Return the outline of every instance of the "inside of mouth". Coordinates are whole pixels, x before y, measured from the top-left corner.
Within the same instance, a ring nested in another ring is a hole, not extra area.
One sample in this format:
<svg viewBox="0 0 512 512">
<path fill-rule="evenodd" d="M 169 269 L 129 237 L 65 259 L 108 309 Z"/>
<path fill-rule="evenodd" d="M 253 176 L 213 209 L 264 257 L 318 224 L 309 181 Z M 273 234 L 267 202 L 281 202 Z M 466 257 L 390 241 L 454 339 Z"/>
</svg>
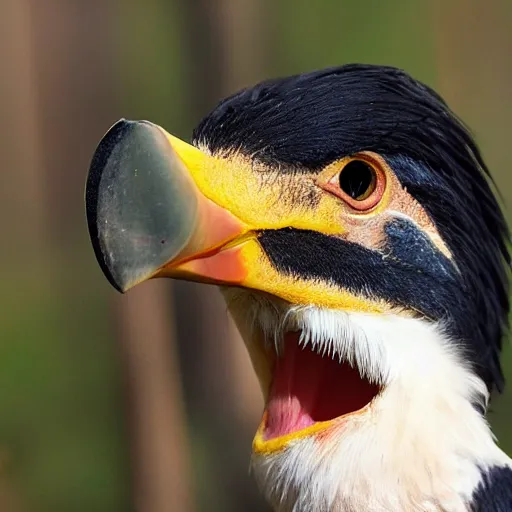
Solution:
<svg viewBox="0 0 512 512">
<path fill-rule="evenodd" d="M 320 422 L 328 421 L 358 411 L 370 403 L 380 391 L 378 386 L 361 377 L 358 370 L 353 368 L 346 362 L 340 362 L 337 356 L 322 355 L 313 350 L 310 345 L 303 347 L 299 345 L 300 332 L 290 332 L 285 334 L 284 347 L 274 366 L 272 383 L 267 402 L 264 436 L 267 440 L 296 432 Z"/>
</svg>

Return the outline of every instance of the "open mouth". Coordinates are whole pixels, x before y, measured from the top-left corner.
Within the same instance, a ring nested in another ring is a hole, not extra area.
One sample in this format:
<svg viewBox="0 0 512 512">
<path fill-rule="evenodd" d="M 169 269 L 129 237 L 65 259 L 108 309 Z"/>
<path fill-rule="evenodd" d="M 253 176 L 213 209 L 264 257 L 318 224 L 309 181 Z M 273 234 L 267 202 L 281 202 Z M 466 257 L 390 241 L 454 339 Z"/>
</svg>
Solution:
<svg viewBox="0 0 512 512">
<path fill-rule="evenodd" d="M 285 332 L 283 347 L 273 364 L 272 381 L 267 399 L 266 410 L 254 443 L 266 451 L 283 447 L 291 440 L 309 435 L 315 431 L 326 428 L 348 416 L 364 411 L 380 391 L 380 386 L 361 376 L 358 370 L 339 358 L 316 352 L 311 345 L 300 346 L 300 331 Z"/>
</svg>

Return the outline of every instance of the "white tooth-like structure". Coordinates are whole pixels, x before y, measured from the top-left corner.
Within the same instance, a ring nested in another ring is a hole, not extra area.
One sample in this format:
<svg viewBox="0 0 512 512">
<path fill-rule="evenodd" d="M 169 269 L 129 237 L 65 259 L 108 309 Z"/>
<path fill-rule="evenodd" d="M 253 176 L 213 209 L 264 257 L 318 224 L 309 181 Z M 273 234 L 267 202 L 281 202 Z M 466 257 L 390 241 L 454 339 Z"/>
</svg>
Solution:
<svg viewBox="0 0 512 512">
<path fill-rule="evenodd" d="M 283 306 L 267 301 L 259 303 L 259 307 L 254 309 L 253 325 L 260 328 L 263 332 L 267 344 L 274 347 L 277 355 L 283 354 L 284 334 L 291 331 L 300 331 L 299 345 L 305 349 L 310 349 L 322 356 L 337 360 L 341 363 L 346 362 L 352 367 L 358 370 L 361 377 L 372 383 L 381 385 L 386 382 L 388 374 L 385 355 L 381 343 L 376 342 L 375 338 L 369 339 L 365 330 L 358 328 L 357 324 L 351 322 L 348 315 L 343 312 L 309 306 Z"/>
<path fill-rule="evenodd" d="M 297 328 L 300 332 L 300 344 L 306 348 L 310 344 L 312 349 L 323 356 L 327 356 L 333 359 L 337 358 L 340 362 L 346 362 L 351 366 L 359 371 L 361 377 L 375 384 L 384 384 L 386 379 L 386 364 L 385 355 L 382 350 L 382 345 L 374 340 L 369 340 L 364 330 L 360 329 L 343 313 L 312 307 L 293 310 L 293 318 Z M 341 315 L 345 315 L 344 320 Z"/>
</svg>

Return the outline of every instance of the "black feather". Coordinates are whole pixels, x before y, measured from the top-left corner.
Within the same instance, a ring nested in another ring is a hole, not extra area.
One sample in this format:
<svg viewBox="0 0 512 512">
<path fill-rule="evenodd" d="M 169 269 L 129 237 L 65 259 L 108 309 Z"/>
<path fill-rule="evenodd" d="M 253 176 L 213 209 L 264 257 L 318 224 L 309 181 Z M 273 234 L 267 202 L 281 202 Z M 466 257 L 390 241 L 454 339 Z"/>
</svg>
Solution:
<svg viewBox="0 0 512 512">
<path fill-rule="evenodd" d="M 512 511 L 512 468 L 503 466 L 496 466 L 482 470 L 482 480 L 476 488 L 471 498 L 471 512 L 508 512 Z"/>
</svg>

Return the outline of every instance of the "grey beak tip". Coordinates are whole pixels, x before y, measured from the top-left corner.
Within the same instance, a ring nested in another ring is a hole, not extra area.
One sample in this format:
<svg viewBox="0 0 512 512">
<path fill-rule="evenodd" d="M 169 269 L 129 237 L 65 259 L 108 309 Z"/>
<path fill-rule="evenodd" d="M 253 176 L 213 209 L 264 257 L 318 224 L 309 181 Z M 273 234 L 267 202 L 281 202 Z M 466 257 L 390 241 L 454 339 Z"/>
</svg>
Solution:
<svg viewBox="0 0 512 512">
<path fill-rule="evenodd" d="M 162 129 L 149 121 L 129 121 L 122 118 L 109 129 L 97 147 L 90 165 L 85 194 L 86 216 L 91 241 L 96 258 L 105 276 L 115 289 L 123 294 L 135 285 L 151 277 L 155 272 L 178 254 L 188 241 L 194 229 L 197 207 L 194 185 L 184 165 L 173 150 Z"/>
<path fill-rule="evenodd" d="M 112 152 L 116 146 L 130 130 L 134 123 L 121 118 L 109 130 L 102 139 L 97 147 L 91 162 L 87 179 L 85 195 L 86 215 L 90 238 L 95 255 L 100 266 L 105 276 L 112 286 L 118 291 L 122 293 L 126 291 L 125 284 L 119 275 L 114 275 L 111 270 L 113 267 L 109 265 L 106 257 L 98 228 L 100 224 L 105 219 L 100 218 L 102 213 L 99 207 L 100 193 L 100 187 L 105 168 L 107 167 Z"/>
</svg>

